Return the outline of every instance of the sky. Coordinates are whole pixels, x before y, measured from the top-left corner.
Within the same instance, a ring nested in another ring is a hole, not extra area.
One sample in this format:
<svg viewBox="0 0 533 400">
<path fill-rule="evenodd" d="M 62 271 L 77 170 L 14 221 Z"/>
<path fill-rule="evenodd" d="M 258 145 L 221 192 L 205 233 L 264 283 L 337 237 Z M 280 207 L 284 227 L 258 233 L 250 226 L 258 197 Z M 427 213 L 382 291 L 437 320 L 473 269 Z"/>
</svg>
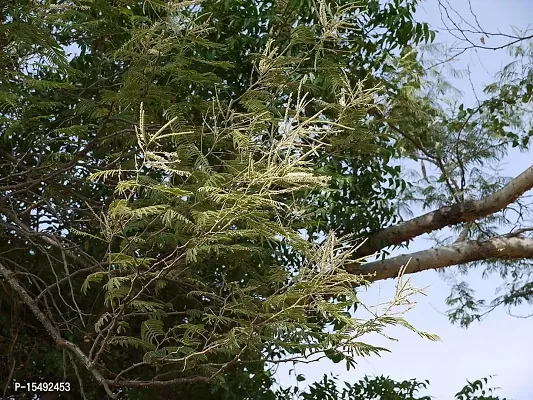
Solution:
<svg viewBox="0 0 533 400">
<path fill-rule="evenodd" d="M 321 379 L 324 373 L 332 373 L 344 381 L 354 382 L 367 375 L 385 375 L 397 380 L 409 379 L 430 380 L 430 390 L 422 393 L 432 395 L 437 400 L 453 399 L 455 394 L 469 381 L 492 376 L 488 386 L 500 388 L 494 393 L 509 400 L 533 400 L 533 346 L 532 342 L 533 318 L 524 319 L 510 316 L 502 309 L 497 309 L 481 322 L 473 323 L 467 330 L 451 324 L 445 314 L 447 307 L 444 300 L 450 294 L 450 286 L 434 271 L 427 271 L 409 276 L 412 286 L 425 289 L 425 296 L 416 297 L 416 307 L 405 315 L 406 319 L 418 329 L 440 335 L 441 342 L 432 342 L 402 328 L 392 328 L 385 332 L 396 338 L 398 342 L 392 342 L 376 336 L 366 336 L 362 338 L 372 345 L 382 345 L 392 352 L 360 359 L 357 369 L 346 372 L 344 363 L 334 364 L 329 361 L 321 361 L 317 363 L 280 366 L 277 371 L 277 377 L 282 385 L 296 384 L 294 371 L 289 377 L 289 370 L 294 369 L 297 374 L 303 374 L 307 377 L 305 383 L 298 383 L 301 387 Z M 511 32 L 513 26 L 524 29 L 533 27 L 533 0 L 471 0 L 471 6 L 481 25 L 490 31 Z M 484 84 L 490 83 L 494 75 L 501 67 L 509 62 L 506 52 L 486 50 L 476 52 L 472 51 L 462 54 L 455 68 L 470 68 L 471 79 L 457 79 L 454 83 L 463 93 L 465 102 L 473 102 L 475 98 L 474 91 L 479 95 Z M 508 176 L 516 176 L 532 164 L 533 151 L 522 153 L 512 150 L 503 161 L 501 174 Z M 390 299 L 394 290 L 395 280 L 388 280 L 373 284 L 367 292 L 359 294 L 361 301 L 371 304 Z M 427 0 L 422 3 L 417 15 L 418 20 L 429 22 L 436 31 L 443 26 L 437 0 Z M 482 279 L 479 273 L 475 271 L 466 280 L 476 289 L 477 296 L 490 299 L 498 282 L 497 278 Z M 448 0 L 449 4 L 462 16 L 469 21 L 474 21 L 467 0 Z M 411 244 L 408 253 L 428 248 L 433 244 L 421 237 Z M 436 42 L 451 46 L 457 41 L 444 31 L 437 34 Z M 521 309 L 514 310 L 524 315 L 533 310 Z M 488 40 L 487 45 L 497 45 L 502 43 Z M 420 215 L 423 211 L 413 209 L 414 215 Z"/>
</svg>

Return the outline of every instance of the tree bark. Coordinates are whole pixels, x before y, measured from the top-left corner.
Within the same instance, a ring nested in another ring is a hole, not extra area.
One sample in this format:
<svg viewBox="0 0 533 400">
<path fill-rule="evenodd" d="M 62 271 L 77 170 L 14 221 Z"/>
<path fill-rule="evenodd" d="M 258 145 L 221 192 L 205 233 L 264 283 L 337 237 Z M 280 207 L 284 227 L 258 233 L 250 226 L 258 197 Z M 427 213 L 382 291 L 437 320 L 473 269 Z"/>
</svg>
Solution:
<svg viewBox="0 0 533 400">
<path fill-rule="evenodd" d="M 431 269 L 437 269 L 470 262 L 497 258 L 506 259 L 533 258 L 533 239 L 525 238 L 510 238 L 498 237 L 482 241 L 469 241 L 459 242 L 449 246 L 443 246 L 408 254 L 402 255 L 388 259 L 366 263 L 360 266 L 351 265 L 346 269 L 352 273 L 368 275 L 368 281 L 374 281 L 397 277 L 402 267 L 406 264 L 405 275 Z"/>
</svg>

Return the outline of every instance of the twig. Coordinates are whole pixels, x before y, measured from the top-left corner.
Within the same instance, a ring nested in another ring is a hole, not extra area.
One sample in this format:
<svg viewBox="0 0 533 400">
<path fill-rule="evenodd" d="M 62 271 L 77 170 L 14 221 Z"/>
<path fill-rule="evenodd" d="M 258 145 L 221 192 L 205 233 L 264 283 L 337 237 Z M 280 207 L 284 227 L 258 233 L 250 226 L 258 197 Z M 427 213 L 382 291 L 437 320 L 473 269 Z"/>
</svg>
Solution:
<svg viewBox="0 0 533 400">
<path fill-rule="evenodd" d="M 33 313 L 37 319 L 41 322 L 48 333 L 50 335 L 57 345 L 66 349 L 73 353 L 92 374 L 96 381 L 100 383 L 104 388 L 109 397 L 115 400 L 116 396 L 110 389 L 107 381 L 91 363 L 89 359 L 78 346 L 71 342 L 62 338 L 59 332 L 54 327 L 49 319 L 39 308 L 35 302 L 26 291 L 19 283 L 12 272 L 5 267 L 1 262 L 0 264 L 0 273 L 15 292 L 21 297 L 23 301 Z"/>
</svg>

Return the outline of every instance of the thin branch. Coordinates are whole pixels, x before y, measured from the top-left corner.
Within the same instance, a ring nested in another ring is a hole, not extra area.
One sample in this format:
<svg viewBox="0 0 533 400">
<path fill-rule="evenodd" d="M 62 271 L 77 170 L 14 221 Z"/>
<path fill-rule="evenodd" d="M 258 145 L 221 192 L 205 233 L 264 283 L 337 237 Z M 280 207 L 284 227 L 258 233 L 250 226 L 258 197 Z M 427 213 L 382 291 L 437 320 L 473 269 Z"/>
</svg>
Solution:
<svg viewBox="0 0 533 400">
<path fill-rule="evenodd" d="M 90 360 L 77 345 L 71 342 L 62 338 L 60 334 L 54 327 L 52 323 L 49 319 L 39 308 L 36 303 L 19 283 L 12 272 L 5 267 L 1 262 L 0 265 L 0 274 L 7 282 L 11 287 L 21 298 L 26 305 L 40 322 L 57 345 L 66 349 L 75 355 L 87 369 L 91 372 L 93 376 L 104 388 L 109 397 L 114 399 L 117 397 L 109 388 L 108 382 L 106 380 L 91 364 Z"/>
</svg>

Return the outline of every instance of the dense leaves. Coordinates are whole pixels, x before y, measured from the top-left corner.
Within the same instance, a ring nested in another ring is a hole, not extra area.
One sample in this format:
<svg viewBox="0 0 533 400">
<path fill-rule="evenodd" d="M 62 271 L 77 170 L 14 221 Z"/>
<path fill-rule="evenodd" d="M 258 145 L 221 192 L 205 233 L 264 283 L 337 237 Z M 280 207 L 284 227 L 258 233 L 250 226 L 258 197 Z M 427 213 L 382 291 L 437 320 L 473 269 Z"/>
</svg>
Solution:
<svg viewBox="0 0 533 400">
<path fill-rule="evenodd" d="M 301 239 L 297 231 L 307 219 L 310 233 L 326 233 L 341 226 L 358 234 L 388 223 L 395 215 L 388 201 L 395 193 L 379 184 L 388 173 L 398 188 L 398 171 L 386 166 L 392 152 L 382 128 L 364 122 L 375 95 L 384 96 L 394 87 L 383 85 L 382 70 L 396 58 L 391 52 L 430 37 L 430 31 L 411 20 L 417 2 L 369 3 L 215 1 L 172 3 L 160 1 L 49 1 L 14 1 L 1 4 L 0 103 L 2 249 L 3 290 L 10 295 L 1 298 L 2 380 L 69 378 L 77 388 L 73 397 L 102 398 L 102 387 L 149 386 L 141 381 L 176 381 L 171 389 L 156 389 L 161 398 L 194 392 L 220 398 L 242 398 L 268 391 L 271 381 L 263 362 L 330 349 L 334 358 L 347 359 L 382 350 L 354 340 L 360 334 L 405 321 L 379 314 L 367 321 L 349 318 L 345 311 L 357 303 L 353 289 L 361 280 L 342 271 L 338 250 L 350 247 L 349 236 L 341 242 L 333 236 L 321 247 Z M 332 323 L 338 328 L 332 336 L 322 327 Z M 122 389 L 123 396 L 141 396 L 132 389 Z M 336 123 L 325 137 L 324 122 Z M 61 347 L 51 331 L 68 341 Z M 354 180 L 342 175 L 355 170 Z M 335 151 L 327 152 L 320 140 Z"/>
<path fill-rule="evenodd" d="M 352 383 L 345 382 L 340 386 L 337 379 L 324 375 L 322 380 L 311 385 L 305 390 L 280 390 L 280 394 L 283 393 L 285 399 L 290 399 L 294 398 L 310 400 L 328 399 L 359 400 L 429 400 L 433 397 L 425 395 L 419 392 L 427 392 L 429 388 L 429 382 L 415 380 L 395 381 L 387 377 L 381 376 L 373 378 L 366 377 L 358 382 Z M 488 378 L 483 378 L 472 382 L 468 382 L 454 397 L 454 399 L 461 400 L 499 400 L 500 398 L 491 394 L 495 391 L 491 388 L 485 388 L 488 382 Z"/>
</svg>

